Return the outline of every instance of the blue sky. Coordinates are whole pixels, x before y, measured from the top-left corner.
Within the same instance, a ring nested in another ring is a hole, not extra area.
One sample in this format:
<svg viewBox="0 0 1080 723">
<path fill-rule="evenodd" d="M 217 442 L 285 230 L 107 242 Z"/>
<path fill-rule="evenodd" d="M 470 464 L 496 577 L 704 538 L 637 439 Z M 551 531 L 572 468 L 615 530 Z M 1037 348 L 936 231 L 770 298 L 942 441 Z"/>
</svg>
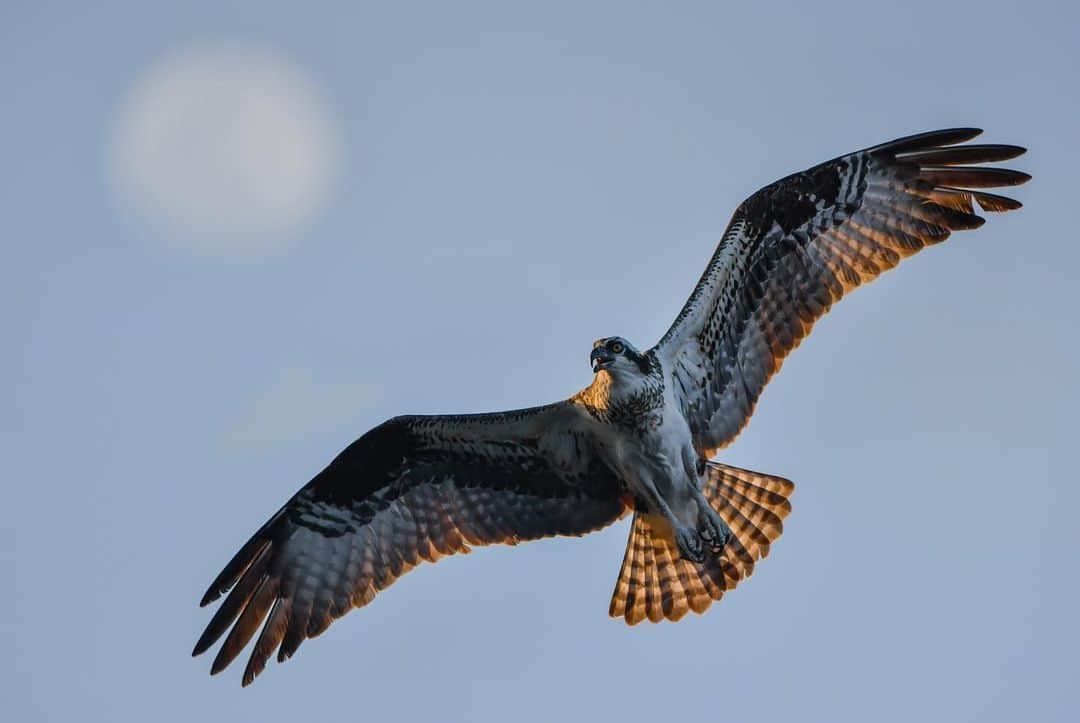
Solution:
<svg viewBox="0 0 1080 723">
<path fill-rule="evenodd" d="M 1078 365 L 1075 226 L 1078 10 L 1070 3 L 602 3 L 304 3 L 164 3 L 8 3 L 0 13 L 1 158 L 0 315 L 9 346 L 0 359 L 7 500 L 0 550 L 9 577 L 0 605 L 4 720 L 276 719 L 330 717 L 468 721 L 633 720 L 710 716 L 731 720 L 912 721 L 1074 720 L 1078 633 L 1075 443 Z M 909 133 L 957 125 L 986 127 L 985 141 L 1025 144 L 1031 153 L 1012 164 L 1036 177 L 1016 193 L 1026 207 L 920 255 L 835 308 L 771 383 L 748 430 L 720 459 L 795 480 L 797 488 L 784 536 L 750 581 L 700 618 L 631 629 L 605 615 L 628 530 L 625 523 L 588 538 L 488 549 L 417 570 L 242 691 L 236 669 L 215 678 L 189 652 L 210 613 L 196 607 L 205 586 L 249 534 L 344 445 L 384 418 L 403 412 L 467 412 L 522 406 L 562 398 L 588 383 L 591 340 L 618 333 L 645 348 L 661 335 L 688 294 L 737 202 L 765 183 L 835 155 Z M 333 168 L 319 202 L 274 239 L 218 254 L 132 212 L 110 175 L 119 116 L 140 81 L 171 56 L 236 43 L 281 58 L 306 78 L 333 130 Z"/>
</svg>

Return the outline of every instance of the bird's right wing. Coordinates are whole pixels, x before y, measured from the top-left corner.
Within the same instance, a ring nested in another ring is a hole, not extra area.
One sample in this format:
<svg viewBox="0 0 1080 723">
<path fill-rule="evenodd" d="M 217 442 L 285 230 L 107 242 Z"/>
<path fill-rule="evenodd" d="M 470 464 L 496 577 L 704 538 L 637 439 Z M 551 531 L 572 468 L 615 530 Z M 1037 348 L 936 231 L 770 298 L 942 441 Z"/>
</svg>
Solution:
<svg viewBox="0 0 1080 723">
<path fill-rule="evenodd" d="M 978 135 L 980 130 L 960 128 L 911 136 L 843 156 L 783 179 L 758 191 L 739 206 L 706 270 L 677 319 L 654 350 L 670 374 L 699 453 L 707 457 L 730 442 L 746 424 L 763 389 L 787 356 L 837 300 L 926 246 L 945 240 L 951 231 L 976 228 L 984 222 L 974 211 L 975 202 L 985 211 L 1007 211 L 1021 207 L 1018 202 L 980 189 L 1024 183 L 1030 176 L 1014 170 L 967 165 L 1011 159 L 1025 152 L 1021 147 L 1001 145 L 957 145 Z"/>
<path fill-rule="evenodd" d="M 291 656 L 306 638 L 316 636 L 352 608 L 366 605 L 382 590 L 419 563 L 468 550 L 470 545 L 518 542 L 556 535 L 581 535 L 612 523 L 628 511 L 623 485 L 593 453 L 585 412 L 571 402 L 517 411 L 467 416 L 398 417 L 378 426 L 353 443 L 262 526 L 223 569 L 201 600 L 205 606 L 232 588 L 197 643 L 193 654 L 200 655 L 232 627 L 212 666 L 212 674 L 224 669 L 243 649 L 266 619 L 243 676 L 244 686 L 257 676 L 276 649 L 279 662 Z"/>
</svg>

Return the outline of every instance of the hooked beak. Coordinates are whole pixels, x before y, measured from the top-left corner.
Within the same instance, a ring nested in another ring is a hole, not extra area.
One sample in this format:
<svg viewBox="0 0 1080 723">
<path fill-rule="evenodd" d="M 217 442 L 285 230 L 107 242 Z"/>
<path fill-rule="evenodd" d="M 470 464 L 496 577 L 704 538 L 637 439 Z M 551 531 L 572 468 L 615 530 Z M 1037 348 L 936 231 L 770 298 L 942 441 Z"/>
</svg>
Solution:
<svg viewBox="0 0 1080 723">
<path fill-rule="evenodd" d="M 615 356 L 602 345 L 593 349 L 590 355 L 590 360 L 594 374 L 610 366 L 615 360 Z"/>
</svg>

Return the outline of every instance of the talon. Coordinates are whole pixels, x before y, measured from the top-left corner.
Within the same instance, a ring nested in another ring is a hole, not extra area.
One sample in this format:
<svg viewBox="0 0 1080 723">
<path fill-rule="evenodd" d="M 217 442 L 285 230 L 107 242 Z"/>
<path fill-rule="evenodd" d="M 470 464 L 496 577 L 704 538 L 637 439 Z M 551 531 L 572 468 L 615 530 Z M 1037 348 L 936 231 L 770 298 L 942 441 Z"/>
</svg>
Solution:
<svg viewBox="0 0 1080 723">
<path fill-rule="evenodd" d="M 733 534 L 727 524 L 710 508 L 699 520 L 698 534 L 703 541 L 708 544 L 713 554 L 720 554 Z"/>
<path fill-rule="evenodd" d="M 705 557 L 705 549 L 697 532 L 691 528 L 687 527 L 681 527 L 676 530 L 676 541 L 680 554 L 683 558 L 696 563 L 700 563 L 704 561 Z"/>
</svg>

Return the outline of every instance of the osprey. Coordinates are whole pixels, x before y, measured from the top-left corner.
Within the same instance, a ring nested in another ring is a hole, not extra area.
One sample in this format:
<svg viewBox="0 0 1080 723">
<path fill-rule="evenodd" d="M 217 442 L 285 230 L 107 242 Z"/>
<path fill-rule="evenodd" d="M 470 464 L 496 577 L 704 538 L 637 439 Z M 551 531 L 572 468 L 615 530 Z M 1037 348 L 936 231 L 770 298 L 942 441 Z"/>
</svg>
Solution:
<svg viewBox="0 0 1080 723">
<path fill-rule="evenodd" d="M 369 604 L 378 593 L 421 562 L 468 551 L 471 545 L 510 544 L 557 535 L 579 536 L 606 526 L 632 512 L 634 521 L 608 613 L 630 623 L 679 619 L 690 610 L 699 613 L 749 575 L 781 533 L 793 486 L 788 480 L 711 461 L 745 426 L 766 383 L 824 313 L 845 294 L 956 230 L 973 229 L 985 222 L 973 208 L 997 212 L 1019 209 L 1021 203 L 980 189 L 1021 184 L 1031 176 L 1014 170 L 970 165 L 1014 159 L 1025 149 L 1008 145 L 963 145 L 982 131 L 962 127 L 906 137 L 831 160 L 760 189 L 739 206 L 695 289 L 662 340 L 644 353 L 619 336 L 596 340 L 591 351 L 592 384 L 564 401 L 529 409 L 462 416 L 399 416 L 377 426 L 351 444 L 287 502 L 242 547 L 204 593 L 203 607 L 231 590 L 194 647 L 198 656 L 229 631 L 210 671 L 215 675 L 233 661 L 262 625 L 241 682 L 250 684 L 276 650 L 279 663 L 349 610 Z"/>
</svg>

